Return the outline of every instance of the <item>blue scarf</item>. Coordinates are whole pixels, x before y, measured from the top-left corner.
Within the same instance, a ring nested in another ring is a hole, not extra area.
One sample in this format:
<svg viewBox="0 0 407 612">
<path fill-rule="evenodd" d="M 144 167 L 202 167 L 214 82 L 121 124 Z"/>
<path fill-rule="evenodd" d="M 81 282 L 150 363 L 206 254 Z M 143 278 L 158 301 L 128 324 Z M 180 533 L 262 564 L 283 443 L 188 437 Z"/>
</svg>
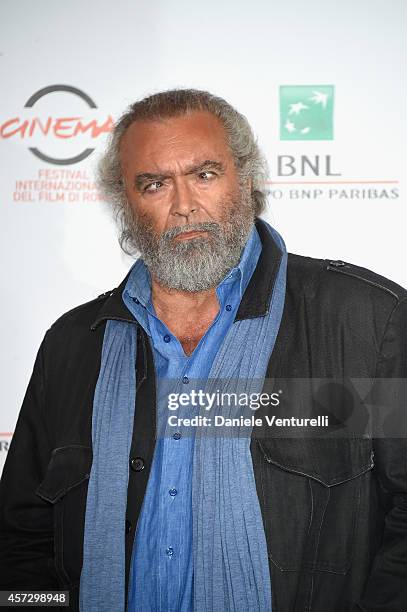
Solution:
<svg viewBox="0 0 407 612">
<path fill-rule="evenodd" d="M 222 429 L 221 435 L 216 435 L 205 426 L 196 431 L 193 471 L 193 498 L 194 612 L 232 611 L 237 612 L 271 612 L 271 590 L 266 540 L 254 478 L 250 449 L 250 431 L 247 427 Z M 89 480 L 86 509 L 82 573 L 80 583 L 80 612 L 123 612 L 125 604 L 125 523 L 129 462 L 133 425 L 136 388 L 136 324 L 109 320 L 106 325 L 102 350 L 101 365 L 94 398 L 92 424 L 93 461 Z M 237 321 L 230 328 L 212 365 L 205 391 L 215 393 L 221 380 L 222 392 L 236 392 L 236 379 L 240 392 L 261 393 L 267 367 L 279 329 L 285 300 L 287 253 L 281 236 L 270 225 L 265 224 L 282 255 L 268 311 L 265 316 Z M 225 417 L 237 416 L 239 406 L 218 406 L 217 413 Z"/>
</svg>

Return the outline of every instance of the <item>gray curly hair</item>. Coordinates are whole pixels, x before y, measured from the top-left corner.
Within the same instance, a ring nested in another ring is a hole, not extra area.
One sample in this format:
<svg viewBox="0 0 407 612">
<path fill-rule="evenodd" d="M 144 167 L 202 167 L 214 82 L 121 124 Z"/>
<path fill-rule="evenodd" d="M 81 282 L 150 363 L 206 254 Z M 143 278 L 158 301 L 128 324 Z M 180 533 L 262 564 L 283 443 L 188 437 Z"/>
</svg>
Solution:
<svg viewBox="0 0 407 612">
<path fill-rule="evenodd" d="M 266 183 L 268 175 L 267 163 L 260 150 L 252 130 L 245 116 L 241 114 L 222 98 L 213 95 L 206 91 L 191 89 L 173 89 L 149 96 L 131 105 L 117 122 L 110 136 L 107 147 L 98 165 L 97 182 L 99 190 L 110 204 L 120 231 L 119 242 L 124 252 L 132 255 L 137 250 L 132 239 L 132 226 L 134 226 L 134 212 L 127 200 L 120 161 L 120 144 L 122 136 L 130 125 L 137 120 L 155 121 L 188 114 L 194 111 L 208 111 L 219 119 L 224 126 L 229 144 L 241 182 L 251 178 L 251 192 L 254 216 L 259 216 L 266 208 L 267 196 Z"/>
</svg>

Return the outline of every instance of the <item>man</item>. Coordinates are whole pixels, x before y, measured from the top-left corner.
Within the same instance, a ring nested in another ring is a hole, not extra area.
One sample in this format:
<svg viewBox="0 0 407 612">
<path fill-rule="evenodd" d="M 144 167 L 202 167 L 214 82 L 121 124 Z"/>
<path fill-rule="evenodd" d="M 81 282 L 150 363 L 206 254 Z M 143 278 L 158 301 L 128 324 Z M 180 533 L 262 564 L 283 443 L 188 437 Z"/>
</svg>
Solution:
<svg viewBox="0 0 407 612">
<path fill-rule="evenodd" d="M 234 379 L 247 395 L 261 391 L 266 379 L 404 379 L 407 371 L 407 293 L 400 286 L 367 270 L 346 263 L 288 255 L 279 234 L 258 216 L 265 210 L 265 165 L 246 119 L 222 99 L 197 90 L 174 90 L 153 95 L 134 104 L 118 123 L 100 167 L 100 184 L 112 203 L 121 227 L 120 243 L 126 251 L 142 253 L 119 287 L 63 315 L 48 331 L 39 350 L 2 477 L 0 523 L 1 589 L 69 589 L 71 610 L 155 610 L 319 612 L 375 611 L 400 612 L 407 609 L 407 446 L 403 437 L 341 436 L 274 436 L 264 422 L 217 434 L 201 423 L 192 433 L 182 421 L 169 426 L 168 391 L 192 395 L 195 384 L 211 390 L 218 380 L 228 392 Z M 348 394 L 332 395 L 339 421 L 349 414 Z M 217 413 L 235 416 L 234 408 L 220 406 Z M 190 404 L 180 416 L 193 416 Z"/>
</svg>

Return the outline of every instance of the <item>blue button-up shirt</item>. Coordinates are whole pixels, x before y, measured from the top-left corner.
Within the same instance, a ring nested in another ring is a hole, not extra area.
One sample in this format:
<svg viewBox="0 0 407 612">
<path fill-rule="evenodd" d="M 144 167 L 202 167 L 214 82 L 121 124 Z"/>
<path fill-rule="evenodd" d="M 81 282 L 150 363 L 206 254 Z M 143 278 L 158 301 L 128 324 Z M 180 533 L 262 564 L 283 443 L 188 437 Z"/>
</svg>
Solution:
<svg viewBox="0 0 407 612">
<path fill-rule="evenodd" d="M 128 605 L 128 612 L 190 612 L 193 608 L 192 503 L 192 473 L 194 438 L 189 430 L 188 435 L 180 429 L 173 428 L 169 436 L 165 424 L 168 419 L 168 380 L 178 381 L 185 391 L 189 392 L 191 383 L 195 379 L 203 380 L 207 379 L 216 354 L 228 330 L 233 322 L 243 294 L 256 266 L 261 250 L 261 243 L 257 230 L 253 228 L 242 254 L 239 264 L 223 279 L 216 289 L 219 306 L 218 314 L 191 355 L 186 355 L 179 341 L 156 315 L 151 299 L 151 277 L 143 261 L 139 258 L 133 266 L 138 270 L 131 275 L 132 282 L 128 283 L 123 293 L 123 300 L 147 333 L 152 344 L 157 380 L 157 431 L 167 431 L 166 435 L 157 439 L 150 475 L 136 531 L 130 573 Z"/>
</svg>

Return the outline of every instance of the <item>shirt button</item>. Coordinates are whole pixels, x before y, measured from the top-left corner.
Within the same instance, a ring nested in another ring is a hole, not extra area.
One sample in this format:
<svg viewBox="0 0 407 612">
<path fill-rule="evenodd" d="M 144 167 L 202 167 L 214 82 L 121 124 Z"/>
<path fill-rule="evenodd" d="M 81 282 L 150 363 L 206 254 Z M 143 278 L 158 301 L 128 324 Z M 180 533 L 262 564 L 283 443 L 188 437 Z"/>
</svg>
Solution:
<svg viewBox="0 0 407 612">
<path fill-rule="evenodd" d="M 177 495 L 177 489 L 173 488 L 172 487 L 169 491 L 169 494 L 174 497 L 175 496 Z"/>
<path fill-rule="evenodd" d="M 232 306 L 229 304 L 226 305 L 226 310 L 229 311 L 231 311 L 232 310 Z"/>
<path fill-rule="evenodd" d="M 132 526 L 130 521 L 126 519 L 125 526 L 125 530 L 126 534 L 130 533 Z"/>
<path fill-rule="evenodd" d="M 183 383 L 185 384 L 189 383 L 189 378 L 186 376 L 184 376 L 182 380 Z"/>
<path fill-rule="evenodd" d="M 174 553 L 174 551 L 172 547 L 168 547 L 166 550 L 166 553 L 168 557 L 172 557 Z"/>
<path fill-rule="evenodd" d="M 178 440 L 181 438 L 181 433 L 179 432 L 175 432 L 173 435 L 173 439 Z"/>
<path fill-rule="evenodd" d="M 165 334 L 163 340 L 164 338 L 164 342 L 169 343 L 171 338 L 170 337 L 168 334 Z"/>
<path fill-rule="evenodd" d="M 130 466 L 132 470 L 138 472 L 143 470 L 145 466 L 144 461 L 141 457 L 134 457 L 130 459 Z"/>
<path fill-rule="evenodd" d="M 139 304 L 140 303 L 138 299 L 137 298 L 133 298 L 133 301 L 137 304 Z"/>
</svg>

